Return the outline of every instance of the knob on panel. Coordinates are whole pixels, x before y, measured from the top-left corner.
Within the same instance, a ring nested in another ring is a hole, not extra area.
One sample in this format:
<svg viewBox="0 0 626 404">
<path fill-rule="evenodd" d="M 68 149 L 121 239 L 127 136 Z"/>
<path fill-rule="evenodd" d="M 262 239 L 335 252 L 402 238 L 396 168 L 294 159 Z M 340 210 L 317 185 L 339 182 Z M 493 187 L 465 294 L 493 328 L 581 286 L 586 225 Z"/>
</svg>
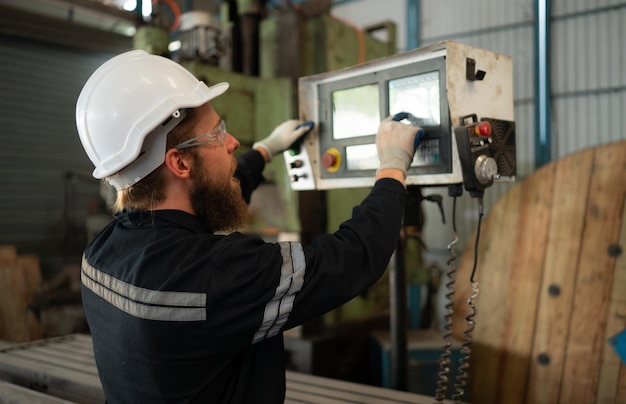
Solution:
<svg viewBox="0 0 626 404">
<path fill-rule="evenodd" d="M 302 160 L 298 159 L 290 163 L 290 167 L 293 169 L 297 168 L 301 168 L 304 166 L 304 162 Z"/>
<path fill-rule="evenodd" d="M 492 183 L 494 178 L 498 175 L 498 169 L 496 161 L 491 157 L 485 155 L 481 155 L 476 159 L 475 166 L 475 174 L 478 181 L 483 185 Z"/>
</svg>

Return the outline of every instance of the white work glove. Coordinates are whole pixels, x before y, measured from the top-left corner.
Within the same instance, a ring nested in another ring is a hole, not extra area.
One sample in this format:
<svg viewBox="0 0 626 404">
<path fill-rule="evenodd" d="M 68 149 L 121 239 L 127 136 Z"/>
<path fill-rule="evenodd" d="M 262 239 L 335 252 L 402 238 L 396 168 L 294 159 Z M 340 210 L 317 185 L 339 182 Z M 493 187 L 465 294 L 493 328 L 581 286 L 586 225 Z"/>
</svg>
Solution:
<svg viewBox="0 0 626 404">
<path fill-rule="evenodd" d="M 416 148 L 416 135 L 420 141 L 424 137 L 424 132 L 422 128 L 418 126 L 406 124 L 392 120 L 391 115 L 381 122 L 376 138 L 376 143 L 378 155 L 380 162 L 378 171 L 386 169 L 397 169 L 403 172 L 405 179 L 409 167 L 413 159 Z"/>
<path fill-rule="evenodd" d="M 313 128 L 313 122 L 304 122 L 297 120 L 288 120 L 276 127 L 268 137 L 253 144 L 253 148 L 261 147 L 267 152 L 269 160 L 270 160 L 276 155 L 286 150 L 296 142 Z"/>
</svg>

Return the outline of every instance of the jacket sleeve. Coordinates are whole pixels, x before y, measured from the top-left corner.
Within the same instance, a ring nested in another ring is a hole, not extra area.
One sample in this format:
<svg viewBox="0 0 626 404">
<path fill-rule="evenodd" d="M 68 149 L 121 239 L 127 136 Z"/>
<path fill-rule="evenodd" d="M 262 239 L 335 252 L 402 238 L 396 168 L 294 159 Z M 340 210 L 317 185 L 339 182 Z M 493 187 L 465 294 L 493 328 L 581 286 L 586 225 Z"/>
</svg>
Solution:
<svg viewBox="0 0 626 404">
<path fill-rule="evenodd" d="M 263 179 L 262 173 L 265 166 L 265 162 L 263 156 L 258 151 L 253 149 L 238 157 L 237 161 L 238 163 L 237 169 L 234 176 L 239 179 L 241 186 L 243 196 L 246 203 L 250 202 L 252 192 L 256 189 Z"/>
<path fill-rule="evenodd" d="M 398 181 L 390 179 L 382 179 L 377 182 L 370 193 L 358 207 L 354 208 L 352 218 L 345 221 L 335 233 L 318 237 L 315 242 L 307 246 L 294 242 L 267 243 L 258 238 L 235 234 L 229 235 L 216 247 L 221 253 L 213 258 L 212 289 L 207 309 L 209 313 L 208 320 L 214 347 L 241 346 L 262 341 L 277 335 L 284 330 L 304 323 L 345 303 L 366 290 L 381 277 L 396 247 L 399 236 L 405 201 L 405 189 Z"/>
<path fill-rule="evenodd" d="M 342 223 L 336 232 L 318 237 L 312 245 L 303 247 L 305 262 L 305 269 L 304 283 L 299 293 L 295 295 L 294 305 L 285 328 L 289 328 L 299 325 L 331 310 L 345 303 L 364 292 L 382 276 L 398 243 L 406 199 L 404 187 L 397 181 L 390 179 L 382 179 L 377 182 L 368 197 L 358 206 L 353 209 L 352 218 Z"/>
</svg>

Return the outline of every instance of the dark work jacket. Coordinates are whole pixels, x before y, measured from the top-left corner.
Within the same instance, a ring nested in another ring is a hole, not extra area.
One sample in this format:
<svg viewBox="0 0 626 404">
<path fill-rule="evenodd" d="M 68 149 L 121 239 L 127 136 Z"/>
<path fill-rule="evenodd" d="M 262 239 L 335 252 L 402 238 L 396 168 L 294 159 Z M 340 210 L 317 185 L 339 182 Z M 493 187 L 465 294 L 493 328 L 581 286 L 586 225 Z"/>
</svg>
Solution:
<svg viewBox="0 0 626 404">
<path fill-rule="evenodd" d="M 304 323 L 345 303 L 363 292 L 381 277 L 396 246 L 405 202 L 405 188 L 393 179 L 378 180 L 367 198 L 354 209 L 352 218 L 343 223 L 335 233 L 318 237 L 314 243 L 305 246 L 294 242 L 268 243 L 259 238 L 236 233 L 221 235 L 211 234 L 194 215 L 173 210 L 126 212 L 118 215 L 88 246 L 82 260 L 83 303 L 93 341 L 96 363 L 108 403 L 283 403 L 285 396 L 284 349 L 282 331 Z M 264 164 L 259 152 L 252 151 L 240 157 L 238 173 L 246 199 L 259 183 Z"/>
</svg>

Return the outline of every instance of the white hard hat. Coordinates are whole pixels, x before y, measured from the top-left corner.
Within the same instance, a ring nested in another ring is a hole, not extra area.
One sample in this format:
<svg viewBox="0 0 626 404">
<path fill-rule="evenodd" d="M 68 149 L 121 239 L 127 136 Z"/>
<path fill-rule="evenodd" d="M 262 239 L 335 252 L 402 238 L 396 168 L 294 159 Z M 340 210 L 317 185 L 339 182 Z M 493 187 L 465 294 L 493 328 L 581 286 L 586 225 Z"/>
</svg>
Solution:
<svg viewBox="0 0 626 404">
<path fill-rule="evenodd" d="M 98 179 L 109 177 L 109 181 L 119 190 L 129 187 L 156 169 L 164 161 L 167 135 L 184 117 L 187 109 L 200 106 L 220 95 L 228 89 L 228 83 L 219 83 L 210 87 L 197 79 L 181 65 L 164 57 L 149 54 L 142 50 L 134 50 L 115 56 L 97 69 L 86 82 L 78 98 L 76 108 L 76 123 L 81 142 L 89 158 L 95 166 L 93 176 Z"/>
</svg>

